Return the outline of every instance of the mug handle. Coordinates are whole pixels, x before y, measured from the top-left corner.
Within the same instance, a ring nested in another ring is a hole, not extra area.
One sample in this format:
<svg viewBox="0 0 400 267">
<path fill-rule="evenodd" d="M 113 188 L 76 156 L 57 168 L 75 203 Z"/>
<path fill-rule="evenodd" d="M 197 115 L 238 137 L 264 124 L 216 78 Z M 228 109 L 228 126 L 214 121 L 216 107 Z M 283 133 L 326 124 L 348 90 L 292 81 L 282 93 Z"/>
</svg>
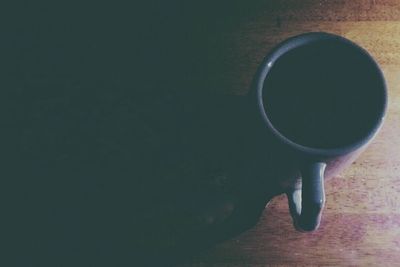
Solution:
<svg viewBox="0 0 400 267">
<path fill-rule="evenodd" d="M 319 162 L 310 163 L 304 164 L 301 169 L 301 183 L 286 192 L 288 199 L 290 212 L 293 219 L 294 225 L 297 230 L 305 232 L 316 230 L 320 224 L 322 212 L 325 202 L 324 179 L 324 174 L 326 163 Z"/>
</svg>

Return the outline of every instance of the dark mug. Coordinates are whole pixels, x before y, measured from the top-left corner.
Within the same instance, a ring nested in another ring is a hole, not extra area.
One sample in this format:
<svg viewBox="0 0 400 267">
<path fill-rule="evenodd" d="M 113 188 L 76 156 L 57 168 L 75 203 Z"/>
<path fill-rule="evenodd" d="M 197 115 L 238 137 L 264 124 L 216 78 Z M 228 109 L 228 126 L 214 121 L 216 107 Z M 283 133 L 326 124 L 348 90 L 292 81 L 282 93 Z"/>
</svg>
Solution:
<svg viewBox="0 0 400 267">
<path fill-rule="evenodd" d="M 384 77 L 379 67 L 372 57 L 361 47 L 342 37 L 326 33 L 316 32 L 304 34 L 290 38 L 280 44 L 264 59 L 253 81 L 253 85 L 248 95 L 249 104 L 251 111 L 252 124 L 256 127 L 252 139 L 257 151 L 258 164 L 264 164 L 270 180 L 276 180 L 288 197 L 289 207 L 296 229 L 303 231 L 311 231 L 317 229 L 321 220 L 321 214 L 325 202 L 324 179 L 335 175 L 352 162 L 363 151 L 380 129 L 385 115 L 387 97 Z"/>
</svg>

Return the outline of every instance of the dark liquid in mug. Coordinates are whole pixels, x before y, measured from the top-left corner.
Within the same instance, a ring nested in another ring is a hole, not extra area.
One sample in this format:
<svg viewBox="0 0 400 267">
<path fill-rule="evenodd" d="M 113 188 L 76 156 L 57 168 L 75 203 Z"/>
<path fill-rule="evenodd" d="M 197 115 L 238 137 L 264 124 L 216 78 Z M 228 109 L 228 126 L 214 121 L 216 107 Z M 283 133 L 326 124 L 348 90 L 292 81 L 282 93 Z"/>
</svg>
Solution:
<svg viewBox="0 0 400 267">
<path fill-rule="evenodd" d="M 349 145 L 361 140 L 372 130 L 380 118 L 384 103 L 384 92 L 382 88 L 382 79 L 376 66 L 368 57 L 356 48 L 346 43 L 341 43 L 330 40 L 323 40 L 294 49 L 284 54 L 274 63 L 266 77 L 263 89 L 263 100 L 266 113 L 273 126 L 283 135 L 292 141 L 301 145 L 316 148 L 335 148 Z"/>
</svg>

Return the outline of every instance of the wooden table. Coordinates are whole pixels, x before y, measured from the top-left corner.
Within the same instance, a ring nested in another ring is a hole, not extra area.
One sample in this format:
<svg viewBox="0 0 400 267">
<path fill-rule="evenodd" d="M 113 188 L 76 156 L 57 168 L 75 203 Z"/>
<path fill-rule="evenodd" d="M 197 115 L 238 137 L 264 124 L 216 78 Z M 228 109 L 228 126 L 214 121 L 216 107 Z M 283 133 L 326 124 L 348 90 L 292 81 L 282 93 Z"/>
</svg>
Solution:
<svg viewBox="0 0 400 267">
<path fill-rule="evenodd" d="M 280 265 L 313 266 L 398 266 L 400 262 L 400 133 L 400 2 L 393 0 L 316 1 L 276 0 L 265 0 L 244 19 L 229 31 L 222 32 L 209 42 L 210 47 L 214 47 L 215 54 L 210 64 L 217 64 L 225 71 L 210 75 L 209 83 L 232 93 L 244 93 L 248 88 L 254 73 L 261 60 L 272 47 L 287 37 L 310 31 L 324 31 L 338 34 L 347 37 L 367 49 L 376 59 L 381 66 L 387 80 L 389 95 L 388 113 L 382 131 L 372 144 L 353 165 L 340 175 L 326 183 L 327 200 L 322 223 L 320 229 L 313 233 L 299 233 L 293 229 L 285 196 L 280 196 L 271 201 L 256 227 L 199 255 L 182 266 L 261 266 Z M 244 2 L 243 12 L 250 12 L 246 7 Z"/>
</svg>

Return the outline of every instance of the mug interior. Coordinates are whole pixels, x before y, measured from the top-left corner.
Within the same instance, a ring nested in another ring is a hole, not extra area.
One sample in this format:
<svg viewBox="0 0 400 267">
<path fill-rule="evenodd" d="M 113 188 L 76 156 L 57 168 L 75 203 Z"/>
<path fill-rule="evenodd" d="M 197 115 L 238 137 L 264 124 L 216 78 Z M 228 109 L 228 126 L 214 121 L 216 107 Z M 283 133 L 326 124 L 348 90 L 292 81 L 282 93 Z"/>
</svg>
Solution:
<svg viewBox="0 0 400 267">
<path fill-rule="evenodd" d="M 366 138 L 381 120 L 386 101 L 385 86 L 380 69 L 370 56 L 363 49 L 344 39 L 332 38 L 323 38 L 299 46 L 295 46 L 279 56 L 272 62 L 268 62 L 269 69 L 264 81 L 262 89 L 262 99 L 265 113 L 270 122 L 279 133 L 291 141 L 305 147 L 321 149 L 330 149 L 348 146 Z"/>
</svg>

